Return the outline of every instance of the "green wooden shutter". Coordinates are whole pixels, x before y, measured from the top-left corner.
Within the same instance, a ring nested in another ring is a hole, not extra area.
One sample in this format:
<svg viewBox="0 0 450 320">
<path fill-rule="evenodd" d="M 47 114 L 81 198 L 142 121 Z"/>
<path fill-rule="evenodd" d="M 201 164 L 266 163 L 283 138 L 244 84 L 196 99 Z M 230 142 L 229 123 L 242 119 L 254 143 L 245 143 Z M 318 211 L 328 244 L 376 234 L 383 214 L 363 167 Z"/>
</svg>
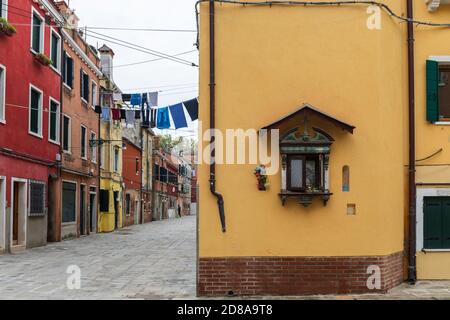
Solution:
<svg viewBox="0 0 450 320">
<path fill-rule="evenodd" d="M 427 101 L 427 121 L 434 123 L 439 120 L 439 65 L 437 61 L 427 60 L 426 65 Z"/>
<path fill-rule="evenodd" d="M 429 249 L 442 249 L 442 198 L 436 197 L 428 197 L 424 199 L 424 248 Z"/>
<path fill-rule="evenodd" d="M 446 249 L 450 249 L 450 198 L 445 198 L 443 201 L 442 223 L 442 248 Z"/>
</svg>

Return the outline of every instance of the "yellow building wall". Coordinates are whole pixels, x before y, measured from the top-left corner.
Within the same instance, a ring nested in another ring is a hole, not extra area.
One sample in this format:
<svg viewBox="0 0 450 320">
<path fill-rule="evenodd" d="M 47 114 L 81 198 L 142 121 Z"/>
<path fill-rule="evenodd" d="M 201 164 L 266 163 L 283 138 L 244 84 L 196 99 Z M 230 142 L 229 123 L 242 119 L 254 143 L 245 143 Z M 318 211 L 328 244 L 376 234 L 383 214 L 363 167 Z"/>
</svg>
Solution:
<svg viewBox="0 0 450 320">
<path fill-rule="evenodd" d="M 425 67 L 426 61 L 430 56 L 450 56 L 450 29 L 420 26 L 415 28 L 416 60 L 415 64 L 416 70 L 416 120 L 417 158 L 419 159 L 427 157 L 442 148 L 442 152 L 427 161 L 419 162 L 421 166 L 417 167 L 416 180 L 419 184 L 430 184 L 425 188 L 433 188 L 432 184 L 449 184 L 446 188 L 450 188 L 450 165 L 438 166 L 427 166 L 439 164 L 450 164 L 450 126 L 431 124 L 426 121 L 426 71 Z M 419 279 L 450 279 L 450 252 L 417 252 L 417 271 Z M 448 23 L 450 19 L 450 6 L 442 4 L 436 12 L 429 13 L 426 6 L 420 1 L 414 1 L 416 19 L 441 23 Z M 417 215 L 423 215 L 423 207 L 417 207 Z M 423 237 L 423 234 L 418 234 L 417 237 Z M 443 188 L 442 185 L 435 188 Z"/>
<path fill-rule="evenodd" d="M 118 223 L 119 228 L 123 227 L 122 214 L 123 211 L 122 200 L 122 128 L 120 122 L 114 123 L 113 121 L 109 122 L 101 121 L 100 131 L 101 139 L 110 141 L 103 144 L 104 152 L 104 163 L 101 167 L 100 171 L 101 175 L 100 184 L 100 188 L 104 190 L 109 190 L 109 212 L 99 212 L 98 219 L 99 232 L 111 232 L 115 230 L 114 190 L 119 192 Z M 114 148 L 117 147 L 119 151 L 118 164 L 118 171 L 114 172 Z"/>
<path fill-rule="evenodd" d="M 306 102 L 339 119 L 357 127 L 353 136 L 331 125 L 320 124 L 336 141 L 332 147 L 330 162 L 330 180 L 332 196 L 326 207 L 317 198 L 311 207 L 305 208 L 292 200 L 283 207 L 278 196 L 280 189 L 280 173 L 269 177 L 270 191 L 258 192 L 253 172 L 256 165 L 217 165 L 217 190 L 224 195 L 227 226 L 227 233 L 221 232 L 216 198 L 209 191 L 209 167 L 206 163 L 199 166 L 200 201 L 199 224 L 199 257 L 244 256 L 353 256 L 386 255 L 403 250 L 404 210 L 404 169 L 405 144 L 406 76 L 405 25 L 391 19 L 386 13 L 382 13 L 382 30 L 370 30 L 366 27 L 367 19 L 366 6 L 316 7 L 281 6 L 265 7 L 234 6 L 216 4 L 216 125 L 224 133 L 226 128 L 259 129 L 296 110 Z M 203 122 L 203 132 L 209 125 L 209 59 L 208 4 L 201 6 L 200 61 L 200 118 Z M 342 193 L 342 168 L 345 164 L 350 166 L 350 192 Z M 399 1 L 385 1 L 397 12 L 404 12 L 403 4 Z M 347 216 L 347 203 L 356 203 L 357 216 Z"/>
</svg>

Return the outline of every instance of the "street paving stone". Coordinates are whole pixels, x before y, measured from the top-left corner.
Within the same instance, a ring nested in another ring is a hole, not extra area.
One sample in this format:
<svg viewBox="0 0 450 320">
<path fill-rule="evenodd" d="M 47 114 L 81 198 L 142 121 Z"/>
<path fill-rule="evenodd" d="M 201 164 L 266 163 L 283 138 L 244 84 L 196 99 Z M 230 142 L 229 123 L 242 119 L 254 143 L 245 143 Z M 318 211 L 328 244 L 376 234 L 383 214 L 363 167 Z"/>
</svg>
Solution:
<svg viewBox="0 0 450 320">
<path fill-rule="evenodd" d="M 195 298 L 196 231 L 195 233 L 196 217 L 191 216 L 179 219 L 167 220 L 129 227 L 109 234 L 96 234 L 76 239 L 51 244 L 16 254 L 0 255 L 0 299 L 148 299 Z M 77 265 L 81 271 L 81 288 L 73 291 L 67 288 L 66 282 L 70 274 L 65 272 L 70 265 Z"/>
<path fill-rule="evenodd" d="M 52 244 L 13 255 L 0 255 L 0 299 L 84 299 L 93 300 L 116 299 L 195 299 L 196 263 L 196 216 L 153 222 L 148 224 L 129 227 L 112 233 L 94 235 Z M 414 286 L 402 284 L 385 295 L 377 294 L 329 296 L 331 295 L 280 297 L 243 297 L 224 298 L 228 300 L 253 299 L 313 299 L 318 300 L 329 299 L 338 300 L 397 299 L 401 300 L 414 299 L 450 300 L 450 281 L 420 281 Z M 81 268 L 81 287 L 78 291 L 68 289 L 66 283 L 69 276 L 66 272 L 67 266 L 76 265 Z"/>
</svg>

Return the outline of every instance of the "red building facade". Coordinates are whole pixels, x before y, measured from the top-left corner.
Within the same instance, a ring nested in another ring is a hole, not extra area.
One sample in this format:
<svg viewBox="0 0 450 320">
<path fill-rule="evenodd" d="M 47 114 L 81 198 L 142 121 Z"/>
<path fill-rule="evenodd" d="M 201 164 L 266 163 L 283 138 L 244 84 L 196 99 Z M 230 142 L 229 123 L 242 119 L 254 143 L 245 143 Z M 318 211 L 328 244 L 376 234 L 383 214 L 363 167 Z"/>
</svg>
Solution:
<svg viewBox="0 0 450 320">
<path fill-rule="evenodd" d="M 62 19 L 53 3 L 47 0 L 16 0 L 3 3 L 2 17 L 17 30 L 9 35 L 0 32 L 0 250 L 10 252 L 47 244 L 47 216 L 48 206 L 53 194 L 52 188 L 53 182 L 58 176 L 58 166 L 60 158 L 61 64 L 62 41 L 58 25 L 62 24 Z"/>
<path fill-rule="evenodd" d="M 126 226 L 143 223 L 143 219 L 141 207 L 141 195 L 142 177 L 141 172 L 142 168 L 141 166 L 142 156 L 140 148 L 129 140 L 123 137 L 122 165 L 123 169 L 122 174 L 124 187 L 123 212 L 123 225 Z"/>
</svg>

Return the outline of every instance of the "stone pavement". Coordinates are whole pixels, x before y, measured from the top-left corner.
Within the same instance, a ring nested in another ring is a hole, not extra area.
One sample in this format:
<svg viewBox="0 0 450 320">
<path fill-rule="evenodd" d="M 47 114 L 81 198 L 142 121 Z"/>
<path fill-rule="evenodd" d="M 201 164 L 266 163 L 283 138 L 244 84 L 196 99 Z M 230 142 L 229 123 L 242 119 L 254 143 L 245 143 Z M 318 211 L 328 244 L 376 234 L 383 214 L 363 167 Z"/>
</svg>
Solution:
<svg viewBox="0 0 450 320">
<path fill-rule="evenodd" d="M 0 299 L 138 299 L 195 298 L 195 292 L 196 232 L 195 234 L 196 216 L 184 217 L 185 218 L 153 222 L 148 224 L 129 227 L 109 234 L 99 234 L 49 245 L 45 247 L 33 249 L 14 255 L 0 255 Z M 77 265 L 81 271 L 81 288 L 77 290 L 68 290 L 66 283 L 68 277 L 67 268 L 72 265 Z"/>
<path fill-rule="evenodd" d="M 99 234 L 53 244 L 14 255 L 0 255 L 0 299 L 195 299 L 196 228 L 196 216 L 168 220 L 130 227 L 108 234 Z M 450 299 L 450 282 L 440 281 L 421 281 L 415 287 L 404 284 L 394 289 L 386 295 L 354 295 L 332 296 L 286 297 L 251 297 L 251 299 L 331 299 L 335 300 L 372 299 Z M 68 277 L 67 268 L 72 265 L 77 265 L 81 271 L 81 288 L 77 290 L 68 290 L 66 283 Z M 242 298 L 226 298 L 232 300 Z"/>
</svg>

